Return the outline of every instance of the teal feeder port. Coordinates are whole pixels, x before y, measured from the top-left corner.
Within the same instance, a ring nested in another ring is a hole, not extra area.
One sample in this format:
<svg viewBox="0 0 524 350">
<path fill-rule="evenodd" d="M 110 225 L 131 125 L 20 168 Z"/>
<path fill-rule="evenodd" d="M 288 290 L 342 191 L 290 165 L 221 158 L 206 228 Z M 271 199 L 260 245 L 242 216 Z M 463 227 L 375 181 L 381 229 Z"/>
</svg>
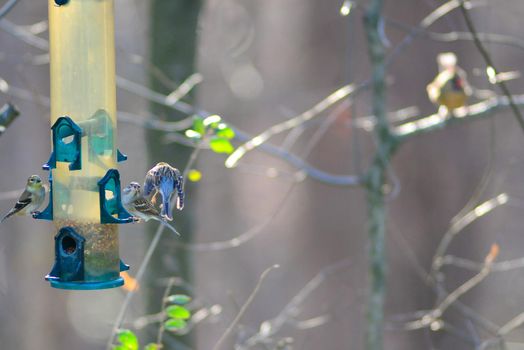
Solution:
<svg viewBox="0 0 524 350">
<path fill-rule="evenodd" d="M 56 162 L 68 162 L 70 170 L 81 170 L 81 144 L 82 129 L 69 118 L 68 116 L 58 118 L 58 119 L 51 128 L 52 132 L 52 141 L 53 151 L 49 160 L 43 167 L 43 169 L 47 170 L 56 168 Z"/>
<path fill-rule="evenodd" d="M 98 182 L 100 201 L 100 219 L 102 223 L 107 224 L 129 223 L 134 221 L 133 217 L 124 208 L 121 202 L 120 179 L 119 172 L 115 169 L 110 169 L 104 177 Z"/>
<path fill-rule="evenodd" d="M 86 278 L 86 271 L 87 269 L 85 256 L 86 240 L 83 236 L 77 233 L 73 227 L 63 227 L 55 237 L 55 263 L 51 271 L 46 277 L 53 287 L 63 289 L 82 289 L 87 290 L 104 289 L 118 287 L 124 285 L 124 280 L 119 275 L 119 273 L 115 273 L 108 271 L 104 280 L 89 282 L 83 282 Z M 118 272 L 128 270 L 129 266 L 118 260 Z"/>
<path fill-rule="evenodd" d="M 105 111 L 100 109 L 89 119 L 76 124 L 70 117 L 66 116 L 58 118 L 51 128 L 52 132 L 52 139 L 53 151 L 48 162 L 43 165 L 43 169 L 47 170 L 56 168 L 56 162 L 68 162 L 70 170 L 81 170 L 82 144 L 82 138 L 89 135 L 87 144 L 89 152 L 89 161 L 96 163 L 100 156 L 110 156 L 113 151 L 113 129 L 111 119 Z M 117 149 L 117 158 L 118 162 L 128 160 L 126 156 Z"/>
</svg>

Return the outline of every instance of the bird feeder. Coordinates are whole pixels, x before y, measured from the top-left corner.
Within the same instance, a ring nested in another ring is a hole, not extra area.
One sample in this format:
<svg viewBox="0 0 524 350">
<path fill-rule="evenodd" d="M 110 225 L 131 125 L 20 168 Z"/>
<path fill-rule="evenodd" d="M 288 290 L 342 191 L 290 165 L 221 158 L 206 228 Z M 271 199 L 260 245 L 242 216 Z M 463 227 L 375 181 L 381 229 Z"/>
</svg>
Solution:
<svg viewBox="0 0 524 350">
<path fill-rule="evenodd" d="M 44 211 L 35 215 L 37 219 L 52 220 L 56 228 L 54 247 L 55 251 L 55 261 L 50 273 L 46 277 L 52 287 L 66 289 L 101 289 L 121 286 L 124 282 L 119 273 L 129 268 L 119 259 L 118 224 L 133 222 L 132 216 L 123 209 L 120 196 L 120 179 L 116 163 L 127 158 L 116 149 L 116 97 L 113 0 L 49 0 L 49 11 L 52 154 L 43 168 L 49 171 L 50 199 L 48 206 Z"/>
</svg>

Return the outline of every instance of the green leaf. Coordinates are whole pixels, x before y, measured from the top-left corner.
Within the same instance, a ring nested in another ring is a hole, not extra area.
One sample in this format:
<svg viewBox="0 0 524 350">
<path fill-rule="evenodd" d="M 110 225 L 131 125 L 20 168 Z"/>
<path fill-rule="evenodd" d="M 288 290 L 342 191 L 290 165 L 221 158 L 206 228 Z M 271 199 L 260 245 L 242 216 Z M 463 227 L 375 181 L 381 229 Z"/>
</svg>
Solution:
<svg viewBox="0 0 524 350">
<path fill-rule="evenodd" d="M 196 131 L 192 129 L 189 129 L 185 131 L 185 136 L 191 139 L 196 140 L 200 139 L 202 138 L 202 134 L 201 134 Z"/>
<path fill-rule="evenodd" d="M 171 331 L 175 331 L 184 329 L 187 325 L 187 324 L 184 320 L 180 319 L 168 319 L 164 324 L 166 330 Z"/>
<path fill-rule="evenodd" d="M 229 154 L 233 152 L 234 148 L 228 139 L 221 137 L 216 136 L 211 139 L 209 144 L 211 149 L 215 152 L 218 153 L 224 153 Z"/>
<path fill-rule="evenodd" d="M 122 345 L 116 345 L 118 346 L 113 346 L 112 350 L 128 350 L 128 348 L 127 348 Z"/>
<path fill-rule="evenodd" d="M 167 314 L 170 318 L 181 319 L 183 320 L 191 318 L 191 314 L 189 310 L 188 310 L 184 307 L 177 305 L 172 305 L 167 308 L 166 311 Z"/>
<path fill-rule="evenodd" d="M 204 120 L 202 117 L 198 116 L 194 116 L 193 119 L 193 130 L 201 135 L 204 135 L 205 133 L 205 129 Z"/>
<path fill-rule="evenodd" d="M 195 169 L 192 169 L 188 172 L 187 177 L 191 182 L 198 182 L 200 181 L 202 177 L 202 173 L 199 171 Z"/>
<path fill-rule="evenodd" d="M 151 343 L 147 345 L 144 348 L 144 350 L 159 350 L 160 348 L 159 344 Z"/>
<path fill-rule="evenodd" d="M 218 123 L 222 120 L 220 116 L 216 115 L 211 115 L 203 120 L 204 127 L 205 126 L 212 126 L 212 128 L 216 127 L 212 124 L 216 124 Z"/>
<path fill-rule="evenodd" d="M 138 340 L 136 336 L 132 331 L 124 329 L 123 329 L 118 332 L 117 338 L 118 340 L 126 350 L 138 350 L 139 346 Z"/>
<path fill-rule="evenodd" d="M 187 304 L 188 303 L 192 300 L 189 296 L 181 294 L 174 294 L 176 295 L 172 295 L 167 298 L 167 302 L 174 304 L 183 305 Z"/>
<path fill-rule="evenodd" d="M 235 133 L 234 130 L 227 126 L 226 124 L 222 123 L 218 125 L 218 130 L 216 133 L 217 136 L 225 138 L 230 140 L 234 138 L 235 137 Z"/>
</svg>

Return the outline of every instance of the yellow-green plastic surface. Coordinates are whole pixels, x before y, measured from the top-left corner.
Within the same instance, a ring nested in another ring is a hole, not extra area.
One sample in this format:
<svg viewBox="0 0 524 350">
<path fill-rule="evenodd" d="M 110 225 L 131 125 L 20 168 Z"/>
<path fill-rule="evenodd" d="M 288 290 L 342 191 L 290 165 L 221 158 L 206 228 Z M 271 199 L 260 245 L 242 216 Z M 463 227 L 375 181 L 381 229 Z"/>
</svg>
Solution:
<svg viewBox="0 0 524 350">
<path fill-rule="evenodd" d="M 100 224 L 99 194 L 97 182 L 112 168 L 117 169 L 116 130 L 116 104 L 113 0 L 70 0 L 66 5 L 57 6 L 54 0 L 49 0 L 51 94 L 51 126 L 58 118 L 66 116 L 72 119 L 83 131 L 81 142 L 81 167 L 77 170 L 70 170 L 68 162 L 56 162 L 56 168 L 52 170 L 54 184 L 53 203 L 53 218 L 57 231 L 66 226 L 70 226 L 86 239 L 84 255 L 85 261 L 85 282 L 101 283 L 119 279 L 118 225 Z M 66 144 L 72 140 L 65 138 L 61 140 Z"/>
</svg>

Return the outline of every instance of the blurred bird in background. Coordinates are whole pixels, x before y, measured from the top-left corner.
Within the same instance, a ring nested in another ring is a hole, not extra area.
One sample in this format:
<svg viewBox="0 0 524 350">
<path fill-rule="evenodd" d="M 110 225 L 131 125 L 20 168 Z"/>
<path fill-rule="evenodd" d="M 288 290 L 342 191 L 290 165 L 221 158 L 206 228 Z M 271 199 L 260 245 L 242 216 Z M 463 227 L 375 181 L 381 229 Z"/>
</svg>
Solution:
<svg viewBox="0 0 524 350">
<path fill-rule="evenodd" d="M 10 217 L 14 215 L 31 215 L 37 212 L 38 208 L 43 204 L 45 197 L 45 188 L 40 177 L 37 175 L 33 175 L 28 178 L 25 190 L 21 195 L 15 205 L 0 221 L 1 222 Z"/>
<path fill-rule="evenodd" d="M 150 169 L 146 175 L 144 186 L 144 191 L 143 195 L 147 198 L 152 198 L 158 193 L 162 196 L 161 216 L 168 220 L 172 220 L 170 205 L 170 200 L 173 193 L 176 195 L 176 207 L 178 210 L 182 210 L 184 206 L 184 183 L 183 177 L 179 170 L 164 162 L 160 162 Z"/>
<path fill-rule="evenodd" d="M 467 102 L 468 98 L 471 94 L 471 89 L 467 81 L 467 75 L 457 64 L 457 58 L 454 53 L 448 52 L 437 55 L 437 61 L 439 68 L 439 73 L 431 83 L 426 88 L 428 96 L 431 101 L 439 106 L 439 114 L 451 113 L 455 109 L 465 106 Z"/>
<path fill-rule="evenodd" d="M 166 222 L 166 220 L 148 199 L 143 196 L 140 184 L 136 182 L 132 182 L 122 190 L 122 203 L 124 207 L 128 212 L 141 221 L 155 220 L 161 222 L 165 226 L 178 235 L 180 235 L 173 227 Z"/>
</svg>

